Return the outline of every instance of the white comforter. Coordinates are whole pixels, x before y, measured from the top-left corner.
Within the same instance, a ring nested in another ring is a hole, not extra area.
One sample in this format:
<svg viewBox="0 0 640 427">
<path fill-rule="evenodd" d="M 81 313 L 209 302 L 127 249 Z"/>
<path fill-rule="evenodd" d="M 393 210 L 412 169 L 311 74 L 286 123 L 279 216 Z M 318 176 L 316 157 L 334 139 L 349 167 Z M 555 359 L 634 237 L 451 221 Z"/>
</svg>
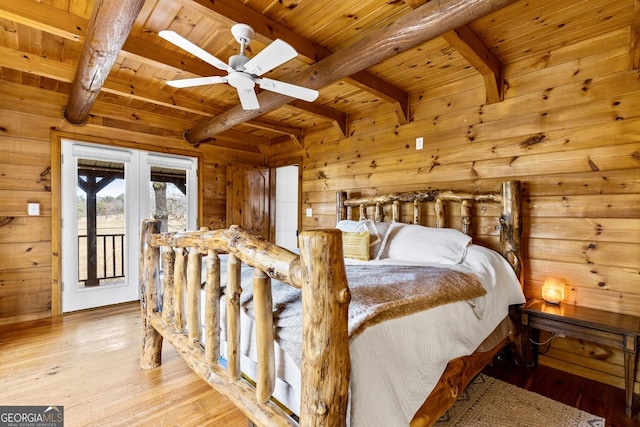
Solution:
<svg viewBox="0 0 640 427">
<path fill-rule="evenodd" d="M 364 332 L 353 339 L 350 346 L 351 365 L 350 412 L 350 425 L 354 427 L 385 426 L 407 426 L 415 413 L 430 393 L 450 360 L 472 353 L 506 316 L 509 304 L 522 304 L 525 300 L 519 283 L 513 271 L 504 258 L 495 252 L 477 245 L 470 245 L 463 263 L 452 265 L 423 264 L 450 268 L 475 274 L 488 292 L 485 296 L 469 301 L 453 303 L 440 306 L 402 318 L 394 319 L 368 327 Z M 295 413 L 299 413 L 300 369 L 289 356 L 276 345 L 276 373 L 279 379 L 274 396 Z M 242 368 L 249 377 L 255 377 L 255 355 L 252 319 L 243 312 L 242 319 L 243 340 L 240 347 L 243 353 Z M 366 262 L 370 264 L 418 264 L 386 259 Z M 227 353 L 223 342 L 222 355 Z"/>
</svg>

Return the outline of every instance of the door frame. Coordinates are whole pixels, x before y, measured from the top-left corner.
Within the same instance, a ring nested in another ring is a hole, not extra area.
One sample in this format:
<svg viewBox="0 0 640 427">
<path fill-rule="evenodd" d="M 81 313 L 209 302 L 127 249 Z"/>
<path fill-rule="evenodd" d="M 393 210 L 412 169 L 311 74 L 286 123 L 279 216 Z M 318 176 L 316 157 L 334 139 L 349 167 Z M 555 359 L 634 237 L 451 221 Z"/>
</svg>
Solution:
<svg viewBox="0 0 640 427">
<path fill-rule="evenodd" d="M 51 268 L 52 272 L 51 283 L 51 317 L 62 316 L 62 279 L 61 248 L 62 242 L 61 217 L 62 189 L 61 185 L 62 171 L 61 156 L 62 140 L 66 139 L 95 144 L 105 145 L 109 147 L 133 149 L 168 154 L 172 154 L 193 157 L 197 158 L 198 169 L 197 220 L 199 227 L 203 217 L 203 155 L 200 151 L 167 147 L 167 139 L 158 142 L 158 145 L 115 139 L 98 137 L 77 133 L 55 131 L 51 133 L 51 197 L 52 202 L 51 227 L 51 243 L 52 251 Z M 168 140 L 173 142 L 178 140 Z"/>
</svg>

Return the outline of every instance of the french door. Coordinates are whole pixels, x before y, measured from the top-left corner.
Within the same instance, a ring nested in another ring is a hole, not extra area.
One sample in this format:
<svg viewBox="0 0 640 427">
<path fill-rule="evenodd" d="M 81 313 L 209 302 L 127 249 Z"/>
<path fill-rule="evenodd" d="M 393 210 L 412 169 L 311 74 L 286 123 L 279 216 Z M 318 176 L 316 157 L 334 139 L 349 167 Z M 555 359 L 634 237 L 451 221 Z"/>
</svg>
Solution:
<svg viewBox="0 0 640 427">
<path fill-rule="evenodd" d="M 167 155 L 131 149 L 117 148 L 62 139 L 62 283 L 62 311 L 67 312 L 136 300 L 139 298 L 138 269 L 140 224 L 143 219 L 155 217 L 161 220 L 163 231 L 194 230 L 197 223 L 197 158 Z"/>
</svg>

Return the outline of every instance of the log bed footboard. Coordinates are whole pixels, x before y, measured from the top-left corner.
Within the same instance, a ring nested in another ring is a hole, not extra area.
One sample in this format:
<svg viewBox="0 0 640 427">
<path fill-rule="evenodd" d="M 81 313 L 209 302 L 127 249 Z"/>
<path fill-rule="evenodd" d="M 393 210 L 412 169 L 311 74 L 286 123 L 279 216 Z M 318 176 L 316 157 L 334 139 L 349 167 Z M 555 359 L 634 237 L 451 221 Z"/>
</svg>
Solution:
<svg viewBox="0 0 640 427">
<path fill-rule="evenodd" d="M 350 296 L 342 254 L 341 233 L 337 230 L 306 232 L 300 234 L 300 256 L 235 227 L 225 230 L 190 232 L 159 235 L 159 222 L 150 220 L 143 222 L 141 240 L 141 301 L 144 329 L 141 366 L 144 370 L 160 366 L 163 339 L 169 341 L 183 357 L 192 370 L 212 387 L 228 397 L 256 424 L 275 426 L 299 425 L 285 411 L 269 400 L 274 389 L 275 373 L 270 279 L 274 278 L 302 290 L 303 311 L 302 320 L 303 339 L 301 371 L 302 383 L 299 426 L 335 426 L 345 424 L 350 368 L 347 325 Z M 255 267 L 254 282 L 254 298 L 256 302 L 258 369 L 255 388 L 240 376 L 239 326 L 240 310 L 238 294 L 240 290 L 239 260 Z M 228 349 L 225 368 L 220 363 L 220 328 L 215 316 L 220 294 L 220 267 L 219 252 L 228 252 L 227 277 L 227 335 Z M 200 335 L 200 264 L 203 254 L 206 259 L 204 347 Z M 186 288 L 186 319 L 181 301 Z M 161 248 L 164 248 L 162 272 L 160 268 Z M 161 287 L 160 281 L 161 274 L 165 278 Z M 185 248 L 189 251 L 185 261 Z"/>
</svg>

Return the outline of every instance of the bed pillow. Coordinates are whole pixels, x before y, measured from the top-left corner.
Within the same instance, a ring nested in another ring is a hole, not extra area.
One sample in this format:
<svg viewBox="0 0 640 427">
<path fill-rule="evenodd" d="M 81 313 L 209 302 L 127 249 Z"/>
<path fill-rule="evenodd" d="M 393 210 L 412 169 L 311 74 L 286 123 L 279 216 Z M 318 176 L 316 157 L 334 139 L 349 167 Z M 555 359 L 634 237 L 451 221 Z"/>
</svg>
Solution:
<svg viewBox="0 0 640 427">
<path fill-rule="evenodd" d="M 369 219 L 363 219 L 359 221 L 349 220 L 342 220 L 337 223 L 336 228 L 344 232 L 354 232 L 368 230 L 370 234 L 369 251 L 370 252 L 369 259 L 374 259 L 379 251 L 384 237 L 388 228 L 391 223 L 387 222 L 376 222 Z"/>
<path fill-rule="evenodd" d="M 377 255 L 379 254 L 383 244 L 383 240 L 386 235 L 389 228 L 393 222 L 372 222 L 375 226 L 376 231 L 378 238 L 375 242 L 372 236 L 370 248 L 370 255 L 371 259 L 376 259 Z"/>
<path fill-rule="evenodd" d="M 376 222 L 368 219 L 361 219 L 359 222 L 359 227 L 357 231 L 369 230 L 370 236 L 369 249 L 370 255 L 370 259 L 374 259 L 377 254 L 383 238 L 385 233 L 380 234 L 377 227 Z"/>
<path fill-rule="evenodd" d="M 368 261 L 370 258 L 369 247 L 370 249 L 370 234 L 368 230 L 362 231 L 342 231 L 343 253 L 344 257 L 354 259 Z"/>
<path fill-rule="evenodd" d="M 444 264 L 458 264 L 464 260 L 468 246 L 471 242 L 471 237 L 455 229 L 449 228 L 434 228 L 411 224 L 392 223 L 383 240 L 381 249 L 375 259 L 388 258 L 409 261 Z"/>
<path fill-rule="evenodd" d="M 351 220 L 342 220 L 337 223 L 336 228 L 344 232 L 348 232 L 361 231 L 363 230 L 362 226 L 359 221 Z"/>
</svg>

